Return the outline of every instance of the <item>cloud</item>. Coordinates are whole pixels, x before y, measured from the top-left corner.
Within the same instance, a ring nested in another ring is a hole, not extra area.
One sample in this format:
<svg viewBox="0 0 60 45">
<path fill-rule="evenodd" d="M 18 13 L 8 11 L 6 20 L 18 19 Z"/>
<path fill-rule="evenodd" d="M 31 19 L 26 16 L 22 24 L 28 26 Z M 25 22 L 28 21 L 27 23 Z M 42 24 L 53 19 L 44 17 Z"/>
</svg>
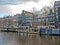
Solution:
<svg viewBox="0 0 60 45">
<path fill-rule="evenodd" d="M 9 5 L 0 5 L 0 14 L 11 14 L 11 9 Z"/>
<path fill-rule="evenodd" d="M 35 7 L 35 2 L 34 4 L 31 0 L 31 2 L 26 2 L 25 4 L 13 5 L 0 5 L 0 15 L 4 14 L 3 15 L 9 14 L 12 15 L 19 13 L 21 13 L 22 10 L 25 10 L 30 11 L 33 7 L 34 5 Z"/>
<path fill-rule="evenodd" d="M 35 9 L 40 10 L 42 7 L 44 7 L 44 5 L 45 5 L 49 3 L 49 0 L 44 1 L 44 0 L 40 0 L 40 1 L 39 0 L 10 0 L 8 1 L 8 0 L 0 0 L 0 15 L 2 13 L 2 14 L 16 14 L 16 13 L 20 13 L 22 10 L 31 11 L 35 7 Z M 1 2 L 5 2 L 3 3 L 4 5 L 1 5 Z M 13 5 L 13 4 L 15 4 L 16 1 L 16 4 L 18 4 L 18 5 Z M 22 3 L 20 4 L 20 2 Z M 24 4 L 23 2 L 25 2 Z M 38 2 L 37 4 L 36 2 Z M 5 4 L 7 4 L 6 6 Z M 4 4 L 4 3 L 6 3 Z M 11 1 L 12 1 L 12 2 Z M 38 1 L 39 1 L 39 2 Z M 42 3 L 43 2 L 43 3 Z M 12 4 L 12 5 L 11 5 Z"/>
<path fill-rule="evenodd" d="M 38 2 L 40 1 L 38 0 L 0 0 L 0 5 L 4 5 L 7 4 L 5 5 L 12 4 L 10 5 L 19 4 L 31 1 Z"/>
</svg>

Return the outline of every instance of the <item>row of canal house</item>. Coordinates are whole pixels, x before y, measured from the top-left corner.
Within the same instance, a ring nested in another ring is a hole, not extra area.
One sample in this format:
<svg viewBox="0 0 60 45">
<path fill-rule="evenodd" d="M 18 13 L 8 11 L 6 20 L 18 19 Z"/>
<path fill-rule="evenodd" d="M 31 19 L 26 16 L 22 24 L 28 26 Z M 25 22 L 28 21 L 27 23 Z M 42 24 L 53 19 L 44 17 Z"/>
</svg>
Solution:
<svg viewBox="0 0 60 45">
<path fill-rule="evenodd" d="M 59 10 L 60 5 L 60 1 L 52 1 L 49 8 L 48 18 L 49 28 L 55 29 L 53 28 L 59 28 L 60 26 L 59 27 L 59 22 L 60 18 L 59 20 L 60 15 L 59 17 L 60 13 L 59 15 L 60 11 L 60 8 Z"/>
<path fill-rule="evenodd" d="M 17 14 L 13 16 L 12 16 L 11 20 L 12 18 L 12 27 L 18 28 L 21 24 L 22 17 L 21 14 Z"/>
<path fill-rule="evenodd" d="M 39 27 L 44 27 L 44 26 L 48 27 L 48 17 L 44 16 L 46 17 L 40 17 L 37 15 L 36 15 L 33 13 L 26 11 L 23 10 L 21 16 L 22 14 L 22 24 L 21 22 L 22 26 L 29 26 L 31 28 L 35 29 Z"/>
<path fill-rule="evenodd" d="M 55 1 L 54 4 L 54 6 L 48 10 L 50 11 L 48 15 L 49 28 L 60 28 L 60 1 Z"/>
<path fill-rule="evenodd" d="M 48 7 L 46 8 L 45 6 L 42 10 L 44 11 L 45 8 L 45 13 L 47 11 L 48 23 L 49 28 L 54 28 L 52 29 L 56 28 L 60 28 L 60 1 L 55 1 L 53 7 Z M 41 14 L 46 14 L 44 13 L 43 13 Z"/>
<path fill-rule="evenodd" d="M 5 16 L 7 17 L 3 17 L 1 20 L 0 24 L 0 28 L 6 28 L 11 27 L 11 16 Z"/>
<path fill-rule="evenodd" d="M 8 16 L 1 18 L 0 19 L 0 28 L 16 28 L 20 26 L 21 19 L 21 15 L 19 14 L 17 14 L 13 16 Z"/>
<path fill-rule="evenodd" d="M 47 11 L 48 23 L 49 28 L 60 28 L 60 1 L 55 1 L 53 7 L 52 8 L 48 7 L 46 8 L 45 6 L 42 10 L 44 11 L 45 8 L 45 12 Z M 41 13 L 44 15 L 45 13 Z"/>
<path fill-rule="evenodd" d="M 0 27 L 1 29 L 3 25 L 2 22 L 3 24 L 2 20 L 4 19 L 0 18 Z"/>
<path fill-rule="evenodd" d="M 0 28 L 1 28 L 5 27 L 3 28 L 9 27 L 14 27 L 25 26 L 29 26 L 30 28 L 34 28 L 39 27 L 37 28 L 42 27 L 44 27 L 44 25 L 47 29 L 47 27 L 52 28 L 60 28 L 60 1 L 56 1 L 54 4 L 54 7 L 52 8 L 45 6 L 47 7 L 42 8 L 42 9 L 39 13 L 41 14 L 38 14 L 38 15 L 31 12 L 30 12 L 23 10 L 21 14 L 17 14 L 13 16 L 9 16 L 2 18 L 0 18 Z"/>
</svg>

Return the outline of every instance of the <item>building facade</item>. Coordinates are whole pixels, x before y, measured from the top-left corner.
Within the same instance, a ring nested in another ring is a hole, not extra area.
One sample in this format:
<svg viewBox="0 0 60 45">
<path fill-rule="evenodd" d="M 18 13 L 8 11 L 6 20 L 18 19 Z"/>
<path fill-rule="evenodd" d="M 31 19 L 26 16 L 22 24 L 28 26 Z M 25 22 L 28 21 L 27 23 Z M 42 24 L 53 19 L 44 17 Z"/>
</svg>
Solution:
<svg viewBox="0 0 60 45">
<path fill-rule="evenodd" d="M 33 13 L 29 12 L 23 10 L 21 16 L 22 14 L 22 26 L 32 26 L 33 20 Z"/>
<path fill-rule="evenodd" d="M 13 16 L 12 17 L 12 27 L 15 27 L 16 28 L 21 26 L 22 17 L 21 14 L 17 14 Z"/>
<path fill-rule="evenodd" d="M 55 13 L 55 26 L 56 28 L 60 28 L 60 1 L 55 1 L 54 5 Z"/>
<path fill-rule="evenodd" d="M 52 8 L 51 10 L 50 8 L 50 13 L 48 14 L 48 18 L 49 28 L 55 28 L 55 19 L 54 8 Z"/>
<path fill-rule="evenodd" d="M 0 18 L 0 28 L 3 28 L 4 24 L 3 26 L 3 18 Z"/>
<path fill-rule="evenodd" d="M 23 20 L 22 23 L 23 27 L 25 24 L 25 26 L 36 27 L 41 26 L 39 27 L 44 26 L 48 26 L 48 17 L 47 16 L 39 17 L 39 16 L 32 13 L 31 12 L 23 11 L 22 14 L 23 18 L 22 16 Z"/>
</svg>

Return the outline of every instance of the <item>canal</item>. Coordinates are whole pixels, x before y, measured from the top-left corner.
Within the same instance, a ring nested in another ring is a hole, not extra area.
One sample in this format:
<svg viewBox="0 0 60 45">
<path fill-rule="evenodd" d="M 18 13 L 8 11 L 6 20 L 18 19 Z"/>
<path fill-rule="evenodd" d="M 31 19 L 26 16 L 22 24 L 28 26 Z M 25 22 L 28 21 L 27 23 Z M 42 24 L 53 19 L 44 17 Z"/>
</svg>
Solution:
<svg viewBox="0 0 60 45">
<path fill-rule="evenodd" d="M 60 45 L 60 36 L 53 36 L 41 35 L 41 36 L 38 34 L 31 34 L 21 33 L 17 33 L 13 32 L 15 33 L 9 32 L 0 32 L 0 45 Z"/>
</svg>

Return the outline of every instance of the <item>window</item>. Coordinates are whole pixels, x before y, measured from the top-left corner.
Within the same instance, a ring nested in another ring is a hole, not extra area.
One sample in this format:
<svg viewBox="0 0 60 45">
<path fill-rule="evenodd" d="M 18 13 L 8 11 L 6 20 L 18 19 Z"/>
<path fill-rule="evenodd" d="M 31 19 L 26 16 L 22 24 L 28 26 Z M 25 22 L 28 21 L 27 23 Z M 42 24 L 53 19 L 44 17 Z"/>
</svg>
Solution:
<svg viewBox="0 0 60 45">
<path fill-rule="evenodd" d="M 32 20 L 31 19 L 27 19 L 26 22 L 32 22 Z"/>
<path fill-rule="evenodd" d="M 52 25 L 54 25 L 54 23 L 49 24 Z"/>
<path fill-rule="evenodd" d="M 53 26 L 53 28 L 54 28 L 54 27 Z"/>
<path fill-rule="evenodd" d="M 56 15 L 57 20 L 58 19 L 58 15 Z"/>
<path fill-rule="evenodd" d="M 42 19 L 40 18 L 39 17 L 38 22 L 42 22 Z"/>
<path fill-rule="evenodd" d="M 58 15 L 58 12 L 56 12 L 56 15 Z"/>
<path fill-rule="evenodd" d="M 52 27 L 51 28 L 52 30 Z"/>
</svg>

